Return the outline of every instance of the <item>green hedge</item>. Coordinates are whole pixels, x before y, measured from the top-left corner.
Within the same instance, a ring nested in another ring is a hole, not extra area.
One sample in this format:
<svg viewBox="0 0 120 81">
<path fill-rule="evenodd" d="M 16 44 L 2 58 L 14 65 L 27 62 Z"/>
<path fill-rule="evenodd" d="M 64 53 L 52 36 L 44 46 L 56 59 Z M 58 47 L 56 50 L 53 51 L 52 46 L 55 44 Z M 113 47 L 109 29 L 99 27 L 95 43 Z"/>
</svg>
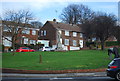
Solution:
<svg viewBox="0 0 120 81">
<path fill-rule="evenodd" d="M 106 44 L 106 46 L 115 46 L 120 45 L 117 41 L 107 41 Z"/>
</svg>

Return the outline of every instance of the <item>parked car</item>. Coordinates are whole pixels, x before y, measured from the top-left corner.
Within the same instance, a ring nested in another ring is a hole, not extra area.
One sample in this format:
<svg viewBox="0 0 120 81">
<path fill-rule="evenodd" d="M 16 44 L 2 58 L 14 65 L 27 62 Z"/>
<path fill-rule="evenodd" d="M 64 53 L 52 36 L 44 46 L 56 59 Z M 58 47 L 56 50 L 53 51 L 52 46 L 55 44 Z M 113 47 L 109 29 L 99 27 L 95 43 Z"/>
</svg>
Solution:
<svg viewBox="0 0 120 81">
<path fill-rule="evenodd" d="M 119 81 L 120 81 L 120 58 L 117 58 L 115 59 L 111 62 L 110 63 L 108 66 L 107 72 L 107 76 L 112 77 L 110 78 L 114 78 Z"/>
<path fill-rule="evenodd" d="M 42 47 L 38 50 L 43 51 L 53 51 L 55 50 L 50 47 Z"/>
<path fill-rule="evenodd" d="M 32 49 L 31 49 L 27 47 L 21 47 L 15 51 L 18 52 L 34 52 L 36 50 Z"/>
</svg>

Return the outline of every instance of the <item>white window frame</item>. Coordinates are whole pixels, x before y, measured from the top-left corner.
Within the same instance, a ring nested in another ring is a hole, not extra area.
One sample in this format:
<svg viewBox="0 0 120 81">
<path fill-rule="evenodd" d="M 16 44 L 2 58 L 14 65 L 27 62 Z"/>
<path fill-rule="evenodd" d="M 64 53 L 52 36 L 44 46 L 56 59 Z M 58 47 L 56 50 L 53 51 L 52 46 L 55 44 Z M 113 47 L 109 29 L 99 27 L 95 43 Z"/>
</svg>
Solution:
<svg viewBox="0 0 120 81">
<path fill-rule="evenodd" d="M 8 28 L 10 27 L 8 27 L 5 25 L 4 24 L 3 31 L 6 32 L 10 32 L 12 31 Z"/>
<path fill-rule="evenodd" d="M 26 29 L 21 32 L 24 34 L 30 34 L 30 30 L 28 29 Z"/>
<path fill-rule="evenodd" d="M 69 39 L 65 39 L 64 43 L 65 45 L 69 45 Z"/>
<path fill-rule="evenodd" d="M 24 38 L 24 44 L 28 44 L 28 38 Z"/>
<path fill-rule="evenodd" d="M 30 40 L 30 44 L 34 44 L 35 45 L 36 44 L 36 40 Z"/>
<path fill-rule="evenodd" d="M 65 36 L 69 36 L 69 31 L 65 30 Z"/>
<path fill-rule="evenodd" d="M 43 36 L 43 30 L 41 30 L 41 36 Z"/>
<path fill-rule="evenodd" d="M 83 33 L 80 33 L 80 37 L 83 38 Z"/>
<path fill-rule="evenodd" d="M 3 44 L 4 44 L 4 46 L 9 46 L 10 47 L 12 46 L 12 42 L 9 41 L 8 40 L 12 40 L 12 37 L 5 37 L 5 38 L 3 38 Z M 7 38 L 6 40 L 5 38 Z M 7 39 L 8 39 L 8 40 Z"/>
<path fill-rule="evenodd" d="M 77 37 L 77 32 L 73 32 L 73 37 Z"/>
<path fill-rule="evenodd" d="M 73 40 L 73 46 L 77 46 L 77 41 L 75 40 Z"/>
<path fill-rule="evenodd" d="M 36 35 L 36 30 L 32 30 L 32 35 Z"/>
<path fill-rule="evenodd" d="M 47 31 L 45 29 L 44 31 L 44 36 L 48 35 L 47 34 Z"/>
</svg>

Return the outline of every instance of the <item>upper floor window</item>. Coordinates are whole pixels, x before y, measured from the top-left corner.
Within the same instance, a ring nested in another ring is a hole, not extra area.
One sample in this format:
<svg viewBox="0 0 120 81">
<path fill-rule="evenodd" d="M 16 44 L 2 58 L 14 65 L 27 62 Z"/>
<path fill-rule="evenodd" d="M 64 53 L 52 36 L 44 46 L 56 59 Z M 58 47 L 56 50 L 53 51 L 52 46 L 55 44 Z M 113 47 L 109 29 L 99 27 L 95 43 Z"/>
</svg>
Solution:
<svg viewBox="0 0 120 81">
<path fill-rule="evenodd" d="M 41 36 L 43 36 L 43 31 L 41 31 Z"/>
<path fill-rule="evenodd" d="M 76 37 L 77 36 L 77 32 L 73 32 L 73 36 Z"/>
<path fill-rule="evenodd" d="M 80 35 L 81 39 L 83 36 L 83 34 L 81 32 Z"/>
<path fill-rule="evenodd" d="M 32 30 L 32 35 L 36 35 L 36 30 Z"/>
<path fill-rule="evenodd" d="M 26 29 L 21 32 L 24 34 L 30 34 L 30 30 Z"/>
<path fill-rule="evenodd" d="M 11 32 L 11 29 L 5 25 L 4 24 L 3 31 L 6 32 Z"/>
<path fill-rule="evenodd" d="M 45 29 L 44 31 L 44 35 L 45 37 L 47 33 Z"/>
<path fill-rule="evenodd" d="M 65 32 L 65 36 L 69 36 L 69 31 L 66 30 Z"/>
<path fill-rule="evenodd" d="M 3 39 L 3 44 L 4 44 L 4 46 L 11 46 L 12 44 L 11 41 L 8 41 L 12 39 L 12 37 L 5 37 L 6 39 Z M 8 39 L 8 40 L 7 40 Z"/>
</svg>

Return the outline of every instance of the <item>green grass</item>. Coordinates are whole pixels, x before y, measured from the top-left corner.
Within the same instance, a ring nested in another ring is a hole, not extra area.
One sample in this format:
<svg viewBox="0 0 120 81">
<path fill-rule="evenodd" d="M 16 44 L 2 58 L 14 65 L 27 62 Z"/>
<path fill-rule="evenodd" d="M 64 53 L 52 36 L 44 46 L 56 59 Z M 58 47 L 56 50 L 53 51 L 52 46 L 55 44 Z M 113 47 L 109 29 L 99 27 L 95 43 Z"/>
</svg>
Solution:
<svg viewBox="0 0 120 81">
<path fill-rule="evenodd" d="M 13 57 L 12 53 L 3 53 L 2 56 L 2 67 L 5 68 L 13 68 L 17 69 L 32 70 L 66 70 L 70 69 L 68 70 L 77 69 L 92 69 L 103 68 L 107 68 L 107 66 L 110 61 L 107 54 L 107 51 L 93 50 L 81 50 L 79 51 L 60 52 L 28 52 L 16 53 L 15 57 L 14 55 Z M 42 62 L 41 64 L 39 63 L 40 59 L 40 55 L 42 55 Z"/>
</svg>

